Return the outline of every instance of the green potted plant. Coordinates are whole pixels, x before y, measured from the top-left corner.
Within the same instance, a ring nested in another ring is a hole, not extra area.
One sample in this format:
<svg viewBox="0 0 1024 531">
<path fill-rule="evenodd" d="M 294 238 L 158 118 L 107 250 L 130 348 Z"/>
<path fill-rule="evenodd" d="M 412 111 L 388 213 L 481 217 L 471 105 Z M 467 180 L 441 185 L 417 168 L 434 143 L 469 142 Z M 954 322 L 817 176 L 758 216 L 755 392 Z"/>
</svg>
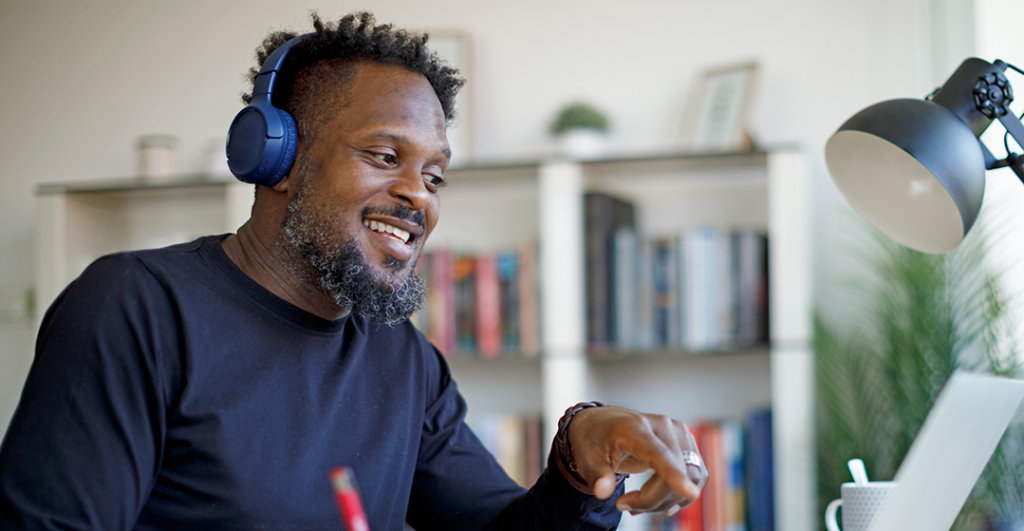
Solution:
<svg viewBox="0 0 1024 531">
<path fill-rule="evenodd" d="M 549 132 L 559 141 L 561 153 L 574 158 L 589 159 L 598 157 L 605 152 L 609 127 L 609 122 L 606 116 L 594 106 L 585 102 L 577 101 L 567 105 L 560 110 L 550 125 Z"/>
<path fill-rule="evenodd" d="M 999 276 L 986 269 L 984 231 L 975 229 L 958 249 L 946 255 L 925 254 L 902 247 L 873 230 L 866 246 L 867 279 L 854 285 L 862 296 L 865 319 L 857 324 L 835 324 L 818 314 L 815 319 L 814 343 L 817 404 L 816 424 L 818 453 L 819 518 L 829 500 L 838 497 L 840 484 L 851 480 L 845 463 L 852 458 L 862 458 L 872 479 L 891 480 L 944 383 L 956 368 L 1020 377 L 1024 374 L 1009 333 L 1013 325 L 1006 309 L 1008 296 L 1000 289 Z M 1017 529 L 1024 521 L 1024 427 L 1019 422 L 1012 424 L 952 529 L 956 531 L 971 531 L 981 528 Z"/>
</svg>

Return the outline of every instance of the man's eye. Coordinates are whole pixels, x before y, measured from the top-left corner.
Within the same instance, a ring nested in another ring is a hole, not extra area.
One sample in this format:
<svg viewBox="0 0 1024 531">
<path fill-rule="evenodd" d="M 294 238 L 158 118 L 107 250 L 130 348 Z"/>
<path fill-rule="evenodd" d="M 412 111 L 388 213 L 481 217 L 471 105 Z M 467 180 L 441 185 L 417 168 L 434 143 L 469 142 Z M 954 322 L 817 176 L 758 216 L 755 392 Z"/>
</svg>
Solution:
<svg viewBox="0 0 1024 531">
<path fill-rule="evenodd" d="M 429 184 L 437 188 L 443 187 L 447 185 L 447 181 L 443 177 L 429 174 L 425 174 L 425 178 Z"/>
<path fill-rule="evenodd" d="M 395 155 L 386 153 L 375 153 L 374 155 L 385 164 L 389 166 L 394 166 L 397 162 L 397 158 Z"/>
</svg>

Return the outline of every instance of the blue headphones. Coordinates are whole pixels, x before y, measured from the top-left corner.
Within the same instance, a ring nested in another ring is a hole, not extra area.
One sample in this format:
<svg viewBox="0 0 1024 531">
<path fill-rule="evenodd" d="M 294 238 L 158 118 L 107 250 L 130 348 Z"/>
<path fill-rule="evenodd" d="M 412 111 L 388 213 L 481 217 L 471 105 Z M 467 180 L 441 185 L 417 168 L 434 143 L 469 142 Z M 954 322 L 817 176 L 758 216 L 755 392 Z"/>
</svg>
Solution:
<svg viewBox="0 0 1024 531">
<path fill-rule="evenodd" d="M 260 185 L 273 186 L 288 174 L 296 155 L 297 131 L 294 119 L 289 113 L 272 105 L 272 93 L 281 68 L 290 49 L 308 35 L 302 35 L 289 40 L 277 48 L 265 61 L 255 81 L 250 105 L 241 110 L 233 120 L 228 133 L 226 148 L 228 165 L 232 173 L 241 181 Z"/>
</svg>

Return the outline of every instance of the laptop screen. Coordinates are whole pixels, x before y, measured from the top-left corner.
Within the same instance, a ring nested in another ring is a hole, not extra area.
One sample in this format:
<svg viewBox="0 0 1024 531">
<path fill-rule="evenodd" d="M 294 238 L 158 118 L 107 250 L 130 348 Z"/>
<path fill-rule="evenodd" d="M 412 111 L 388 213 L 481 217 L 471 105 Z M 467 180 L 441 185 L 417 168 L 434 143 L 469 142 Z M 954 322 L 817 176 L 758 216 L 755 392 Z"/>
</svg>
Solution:
<svg viewBox="0 0 1024 531">
<path fill-rule="evenodd" d="M 941 392 L 894 478 L 898 485 L 870 526 L 869 531 L 948 531 L 987 464 L 1024 397 L 1024 381 L 958 371 L 949 380 Z"/>
</svg>

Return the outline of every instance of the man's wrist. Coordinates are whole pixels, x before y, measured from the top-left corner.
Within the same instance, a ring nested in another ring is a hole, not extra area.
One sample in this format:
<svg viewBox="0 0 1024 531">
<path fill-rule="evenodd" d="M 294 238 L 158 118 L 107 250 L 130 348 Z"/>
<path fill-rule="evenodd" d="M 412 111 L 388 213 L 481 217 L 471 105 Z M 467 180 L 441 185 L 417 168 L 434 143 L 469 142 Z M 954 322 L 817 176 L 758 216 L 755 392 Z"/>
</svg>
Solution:
<svg viewBox="0 0 1024 531">
<path fill-rule="evenodd" d="M 558 422 L 558 428 L 554 443 L 556 453 L 556 462 L 559 470 L 571 485 L 578 490 L 589 495 L 594 495 L 590 485 L 581 475 L 573 453 L 568 431 L 571 421 L 576 414 L 585 409 L 606 406 L 602 402 L 582 402 L 568 408 Z M 629 475 L 623 474 L 617 474 L 618 483 L 620 483 Z"/>
</svg>

